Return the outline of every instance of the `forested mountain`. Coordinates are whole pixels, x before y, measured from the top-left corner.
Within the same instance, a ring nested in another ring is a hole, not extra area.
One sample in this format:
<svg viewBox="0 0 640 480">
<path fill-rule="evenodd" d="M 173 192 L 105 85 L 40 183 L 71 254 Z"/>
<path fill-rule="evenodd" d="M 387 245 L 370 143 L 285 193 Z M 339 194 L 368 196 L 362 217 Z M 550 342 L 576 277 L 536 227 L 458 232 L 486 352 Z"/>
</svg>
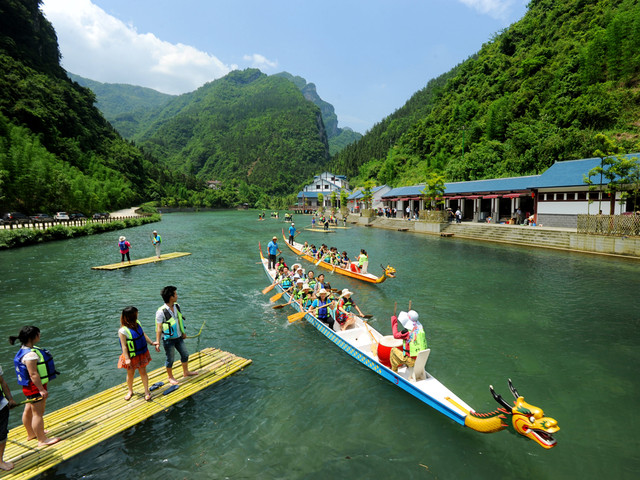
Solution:
<svg viewBox="0 0 640 480">
<path fill-rule="evenodd" d="M 165 171 L 150 157 L 145 157 L 139 149 L 122 139 L 94 106 L 95 97 L 91 91 L 71 81 L 59 64 L 60 55 L 54 30 L 40 11 L 41 0 L 3 0 L 0 4 L 0 211 L 19 210 L 28 214 L 40 211 L 71 210 L 88 212 L 130 205 L 145 198 L 160 198 L 175 191 L 178 184 L 184 188 L 196 185 L 185 176 Z"/>
<path fill-rule="evenodd" d="M 633 0 L 563 0 L 532 0 L 524 18 L 498 34 L 475 55 L 418 92 L 401 108 L 378 124 L 358 142 L 347 147 L 332 159 L 330 170 L 353 177 L 360 183 L 369 178 L 392 185 L 411 184 L 424 180 L 431 171 L 442 171 L 450 181 L 539 173 L 555 161 L 591 157 L 596 147 L 595 133 L 606 133 L 627 151 L 639 151 L 640 113 L 640 2 Z"/>
<path fill-rule="evenodd" d="M 130 138 L 135 133 L 128 124 L 133 116 L 143 115 L 149 111 L 163 106 L 176 96 L 162 93 L 150 88 L 125 84 L 104 83 L 82 77 L 71 73 L 67 73 L 70 78 L 79 84 L 92 90 L 96 97 L 96 106 L 111 124 L 118 122 L 117 131 L 126 138 Z"/>
<path fill-rule="evenodd" d="M 259 187 L 263 192 L 279 195 L 291 193 L 299 184 L 325 168 L 329 155 L 326 132 L 323 125 L 320 109 L 306 99 L 294 84 L 287 79 L 276 76 L 268 76 L 256 69 L 248 69 L 243 71 L 233 71 L 224 77 L 206 84 L 197 90 L 172 99 L 163 108 L 155 110 L 139 123 L 134 140 L 148 152 L 173 168 L 196 175 L 200 180 L 233 180 Z"/>
<path fill-rule="evenodd" d="M 331 156 L 336 154 L 346 146 L 360 139 L 363 136 L 349 128 L 338 128 L 338 119 L 333 105 L 321 99 L 316 90 L 315 84 L 311 83 L 307 83 L 305 79 L 299 76 L 294 76 L 287 72 L 282 72 L 274 75 L 288 79 L 298 87 L 306 99 L 312 102 L 320 108 L 323 120 L 329 141 L 329 148 Z"/>
</svg>

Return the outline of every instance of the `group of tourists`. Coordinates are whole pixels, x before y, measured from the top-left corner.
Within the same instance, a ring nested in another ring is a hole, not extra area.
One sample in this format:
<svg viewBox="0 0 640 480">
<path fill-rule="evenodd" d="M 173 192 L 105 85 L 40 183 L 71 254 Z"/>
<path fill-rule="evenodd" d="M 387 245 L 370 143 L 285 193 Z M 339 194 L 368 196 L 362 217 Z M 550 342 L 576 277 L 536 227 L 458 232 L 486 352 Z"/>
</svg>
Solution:
<svg viewBox="0 0 640 480">
<path fill-rule="evenodd" d="M 189 355 L 184 342 L 186 336 L 184 316 L 178 303 L 177 286 L 165 286 L 160 293 L 164 303 L 155 313 L 155 342 L 144 332 L 138 317 L 138 309 L 132 305 L 124 308 L 120 317 L 120 326 L 118 333 L 122 352 L 118 360 L 117 367 L 127 370 L 127 393 L 123 399 L 129 401 L 134 396 L 133 385 L 135 371 L 138 370 L 144 389 L 144 397 L 146 401 L 151 401 L 151 395 L 146 368 L 152 359 L 147 346 L 152 344 L 159 353 L 161 339 L 166 356 L 165 365 L 170 385 L 177 385 L 178 381 L 173 374 L 174 350 L 179 352 L 184 377 L 196 376 L 198 372 L 190 371 L 188 365 Z M 57 443 L 60 439 L 56 437 L 48 437 L 44 427 L 43 419 L 48 393 L 49 382 L 60 374 L 56 369 L 52 354 L 46 348 L 40 347 L 41 331 L 37 326 L 23 326 L 17 336 L 10 336 L 9 341 L 12 345 L 19 341 L 21 345 L 13 360 L 18 382 L 25 397 L 22 421 L 27 433 L 27 441 L 37 439 L 39 448 Z M 0 365 L 0 470 L 11 470 L 14 464 L 2 460 L 7 440 L 9 409 L 18 405 L 13 397 Z"/>
<path fill-rule="evenodd" d="M 367 273 L 368 260 L 367 251 L 362 248 L 356 262 L 351 261 L 346 251 L 340 253 L 336 247 L 329 247 L 323 243 L 319 249 L 313 244 L 309 245 L 306 241 L 302 247 L 301 252 L 312 257 L 319 262 L 323 261 L 333 266 L 362 273 Z"/>
<path fill-rule="evenodd" d="M 125 236 L 119 236 L 118 246 L 120 251 L 121 257 L 121 263 L 125 262 L 125 256 L 129 264 L 131 264 L 130 253 L 131 243 L 127 240 Z M 155 229 L 151 236 L 151 241 L 153 246 L 154 246 L 157 258 L 161 257 L 160 250 L 161 252 L 161 246 L 162 238 Z"/>
</svg>

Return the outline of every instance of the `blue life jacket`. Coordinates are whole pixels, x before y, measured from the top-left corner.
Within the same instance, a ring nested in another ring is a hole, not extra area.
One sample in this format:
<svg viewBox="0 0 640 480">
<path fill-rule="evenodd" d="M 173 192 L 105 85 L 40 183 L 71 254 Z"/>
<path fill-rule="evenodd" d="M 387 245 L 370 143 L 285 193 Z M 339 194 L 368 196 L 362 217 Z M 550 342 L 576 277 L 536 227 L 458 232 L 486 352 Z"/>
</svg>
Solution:
<svg viewBox="0 0 640 480">
<path fill-rule="evenodd" d="M 288 276 L 285 276 L 282 281 L 281 283 L 282 289 L 283 287 L 286 291 L 288 289 L 293 285 L 292 278 Z"/>
<path fill-rule="evenodd" d="M 126 344 L 130 359 L 137 355 L 144 354 L 148 350 L 146 338 L 142 329 L 142 327 L 138 320 L 137 324 L 137 328 L 133 330 L 127 327 L 123 327 L 125 330 L 125 336 L 127 339 Z"/>
<path fill-rule="evenodd" d="M 28 386 L 31 382 L 29 373 L 26 364 L 22 363 L 22 359 L 28 352 L 35 352 L 38 356 L 37 370 L 43 385 L 55 378 L 59 372 L 56 371 L 53 358 L 49 351 L 46 349 L 35 346 L 32 348 L 23 347 L 19 350 L 14 358 L 14 364 L 17 376 L 18 384 L 22 386 Z"/>
<path fill-rule="evenodd" d="M 316 313 L 316 317 L 320 320 L 326 320 L 328 317 L 328 311 L 326 305 L 330 304 L 328 297 L 327 297 L 323 303 L 321 299 L 317 297 L 318 305 L 319 306 L 323 308 L 318 308 L 317 312 Z"/>
</svg>

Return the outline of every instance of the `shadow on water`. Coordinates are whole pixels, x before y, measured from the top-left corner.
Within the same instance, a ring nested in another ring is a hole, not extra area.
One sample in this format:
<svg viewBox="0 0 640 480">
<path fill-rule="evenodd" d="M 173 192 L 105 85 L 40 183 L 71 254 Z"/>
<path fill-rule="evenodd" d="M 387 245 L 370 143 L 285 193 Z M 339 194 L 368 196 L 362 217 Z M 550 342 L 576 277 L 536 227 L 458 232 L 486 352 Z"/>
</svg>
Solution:
<svg viewBox="0 0 640 480">
<path fill-rule="evenodd" d="M 37 324 L 42 330 L 42 344 L 52 350 L 62 375 L 52 383 L 48 411 L 56 410 L 125 380 L 124 372 L 117 370 L 119 313 L 125 305 L 136 305 L 145 331 L 152 334 L 155 311 L 162 303 L 158 292 L 166 284 L 176 284 L 190 334 L 207 322 L 200 338 L 186 341 L 190 352 L 211 345 L 254 360 L 250 367 L 45 473 L 41 478 L 70 479 L 110 479 L 116 470 L 121 476 L 180 478 L 481 478 L 634 478 L 640 466 L 637 416 L 620 414 L 638 405 L 640 389 L 636 380 L 640 326 L 635 299 L 640 288 L 640 267 L 604 258 L 355 227 L 328 236 L 305 231 L 298 240 L 335 245 L 353 256 L 366 247 L 374 273 L 382 262 L 397 268 L 397 278 L 373 286 L 324 271 L 334 287 L 350 289 L 363 312 L 373 314 L 371 325 L 388 334 L 394 301 L 402 311 L 411 300 L 426 328 L 431 355 L 426 369 L 481 413 L 497 408 L 488 390 L 489 383 L 507 398 L 509 377 L 526 399 L 559 421 L 558 446 L 549 451 L 505 431 L 485 436 L 456 424 L 380 378 L 335 347 L 306 323 L 288 324 L 289 308 L 275 310 L 260 290 L 267 284 L 256 248 L 289 225 L 269 218 L 259 223 L 253 211 L 165 215 L 161 224 L 1 252 L 4 336 L 15 335 L 23 324 Z M 117 237 L 124 233 L 132 244 L 133 259 L 154 255 L 148 233 L 156 227 L 163 238 L 163 252 L 190 251 L 192 256 L 116 271 L 92 271 L 89 267 L 118 261 Z M 16 382 L 8 372 L 16 348 L 0 342 L 0 361 L 15 392 Z M 152 352 L 151 370 L 163 366 L 164 355 Z M 297 260 L 281 241 L 285 259 L 290 264 Z M 9 426 L 19 425 L 20 414 L 13 411 Z M 302 261 L 304 268 L 319 270 Z"/>
</svg>

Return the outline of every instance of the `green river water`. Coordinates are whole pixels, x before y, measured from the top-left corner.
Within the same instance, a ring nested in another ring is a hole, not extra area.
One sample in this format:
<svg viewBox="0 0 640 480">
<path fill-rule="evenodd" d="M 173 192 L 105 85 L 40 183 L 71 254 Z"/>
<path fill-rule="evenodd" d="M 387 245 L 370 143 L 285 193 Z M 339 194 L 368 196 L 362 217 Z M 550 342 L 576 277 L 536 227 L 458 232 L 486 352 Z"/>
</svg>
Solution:
<svg viewBox="0 0 640 480">
<path fill-rule="evenodd" d="M 220 212 L 164 215 L 161 223 L 116 232 L 0 252 L 2 320 L 2 336 L 16 335 L 22 325 L 33 324 L 42 328 L 42 345 L 52 350 L 61 376 L 52 382 L 47 411 L 58 409 L 124 381 L 126 373 L 117 369 L 119 313 L 125 305 L 137 306 L 145 332 L 153 332 L 154 312 L 162 303 L 158 291 L 167 284 L 175 285 L 192 335 L 207 320 L 202 336 L 187 341 L 190 353 L 211 345 L 253 360 L 253 365 L 41 475 L 47 479 L 172 479 L 333 478 L 534 479 L 637 478 L 640 468 L 638 364 L 640 360 L 639 263 L 601 257 L 500 245 L 358 227 L 331 234 L 304 232 L 297 240 L 334 245 L 353 256 L 362 248 L 368 249 L 371 271 L 378 273 L 376 265 L 389 263 L 397 268 L 397 278 L 375 286 L 327 273 L 331 286 L 351 289 L 362 311 L 375 315 L 370 324 L 388 335 L 394 302 L 403 310 L 411 300 L 424 325 L 431 350 L 427 370 L 479 412 L 489 412 L 498 407 L 488 389 L 490 383 L 509 401 L 508 377 L 526 400 L 559 421 L 558 445 L 550 451 L 507 431 L 483 435 L 455 423 L 359 364 L 305 322 L 287 323 L 291 308 L 274 310 L 260 290 L 268 284 L 256 248 L 289 225 L 277 220 L 257 221 L 257 212 Z M 153 255 L 148 233 L 156 227 L 163 238 L 163 252 L 189 251 L 191 256 L 115 271 L 92 271 L 92 266 L 118 261 L 117 237 L 123 233 L 131 242 L 134 259 Z M 11 366 L 16 347 L 0 341 L 0 360 L 13 391 L 21 398 Z M 152 352 L 150 370 L 163 366 L 164 354 Z M 11 412 L 10 427 L 20 425 L 20 410 Z M 310 222 L 309 217 L 295 216 L 298 228 Z M 280 241 L 287 263 L 296 259 Z"/>
</svg>

